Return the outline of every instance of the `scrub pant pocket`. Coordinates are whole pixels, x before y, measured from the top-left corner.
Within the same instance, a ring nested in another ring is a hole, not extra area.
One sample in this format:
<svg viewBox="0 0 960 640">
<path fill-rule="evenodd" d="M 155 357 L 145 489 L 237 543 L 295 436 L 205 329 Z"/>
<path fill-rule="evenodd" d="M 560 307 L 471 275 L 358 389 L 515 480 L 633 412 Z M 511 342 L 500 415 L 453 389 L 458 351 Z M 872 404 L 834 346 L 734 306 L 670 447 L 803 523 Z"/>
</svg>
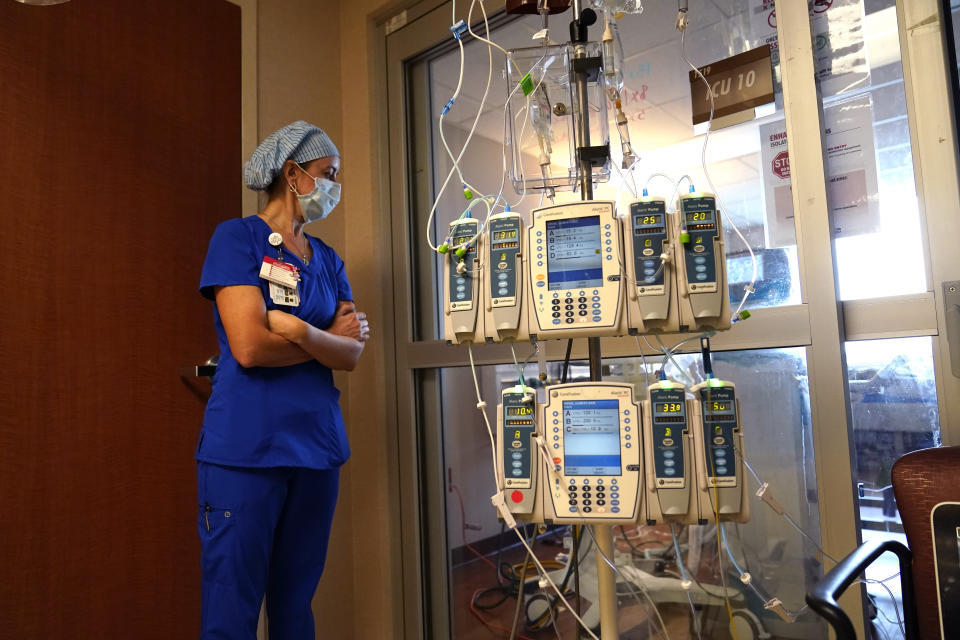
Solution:
<svg viewBox="0 0 960 640">
<path fill-rule="evenodd" d="M 234 516 L 237 510 L 235 506 L 221 507 L 205 502 L 199 505 L 198 528 L 203 547 L 211 551 L 202 556 L 202 568 L 204 576 L 209 576 L 211 580 L 224 585 L 232 585 L 237 581 L 231 559 L 234 554 L 237 534 L 231 526 L 237 520 Z"/>
</svg>

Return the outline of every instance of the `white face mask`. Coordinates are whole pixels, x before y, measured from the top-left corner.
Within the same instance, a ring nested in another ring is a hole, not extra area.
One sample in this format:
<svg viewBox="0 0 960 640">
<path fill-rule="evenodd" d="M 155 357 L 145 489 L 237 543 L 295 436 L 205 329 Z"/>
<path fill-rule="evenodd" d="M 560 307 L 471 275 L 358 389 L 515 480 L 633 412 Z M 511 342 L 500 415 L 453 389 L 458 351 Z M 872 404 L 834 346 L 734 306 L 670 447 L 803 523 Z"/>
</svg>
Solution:
<svg viewBox="0 0 960 640">
<path fill-rule="evenodd" d="M 303 195 L 297 194 L 305 222 L 308 223 L 326 218 L 339 202 L 341 191 L 341 185 L 329 179 L 311 176 L 314 180 L 314 189 L 308 194 Z M 295 188 L 291 186 L 296 194 Z"/>
</svg>

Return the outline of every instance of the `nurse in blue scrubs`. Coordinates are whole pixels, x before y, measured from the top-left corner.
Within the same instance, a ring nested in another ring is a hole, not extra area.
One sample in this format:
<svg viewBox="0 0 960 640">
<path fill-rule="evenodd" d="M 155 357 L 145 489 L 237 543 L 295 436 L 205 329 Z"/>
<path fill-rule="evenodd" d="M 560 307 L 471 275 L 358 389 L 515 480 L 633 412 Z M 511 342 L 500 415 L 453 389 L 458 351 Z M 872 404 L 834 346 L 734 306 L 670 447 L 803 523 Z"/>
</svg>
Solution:
<svg viewBox="0 0 960 640">
<path fill-rule="evenodd" d="M 326 217 L 339 201 L 339 152 L 325 132 L 301 120 L 279 130 L 263 141 L 243 167 L 247 187 L 268 193 L 268 203 L 258 215 L 228 220 L 218 226 L 211 240 L 201 276 L 200 293 L 213 301 L 213 316 L 221 354 L 197 449 L 199 510 L 198 527 L 202 545 L 202 639 L 254 640 L 262 600 L 266 597 L 270 640 L 313 640 L 314 628 L 311 601 L 323 569 L 338 490 L 339 468 L 350 455 L 332 370 L 354 370 L 370 333 L 365 314 L 356 310 L 342 259 L 320 239 L 303 234 L 304 224 Z"/>
</svg>

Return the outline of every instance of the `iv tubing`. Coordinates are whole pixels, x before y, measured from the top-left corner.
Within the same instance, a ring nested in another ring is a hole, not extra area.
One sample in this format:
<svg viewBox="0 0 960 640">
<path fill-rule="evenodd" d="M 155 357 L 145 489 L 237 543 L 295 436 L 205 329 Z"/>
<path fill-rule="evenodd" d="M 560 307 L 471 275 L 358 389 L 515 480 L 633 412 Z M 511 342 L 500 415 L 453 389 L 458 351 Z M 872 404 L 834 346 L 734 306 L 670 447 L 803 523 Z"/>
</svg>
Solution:
<svg viewBox="0 0 960 640">
<path fill-rule="evenodd" d="M 688 588 L 683 583 L 689 584 L 690 580 L 688 576 L 682 554 L 681 553 L 677 537 L 674 523 L 671 522 L 670 525 L 672 541 L 679 569 L 680 569 L 682 584 L 687 597 L 691 612 L 691 620 L 694 626 L 695 632 L 699 640 L 702 640 L 700 625 L 696 615 L 696 611 Z"/>
<path fill-rule="evenodd" d="M 734 323 L 739 319 L 739 315 L 743 308 L 749 295 L 753 292 L 757 277 L 758 271 L 757 259 L 752 247 L 730 216 L 720 196 L 712 182 L 707 167 L 706 156 L 707 148 L 712 128 L 715 102 L 712 88 L 707 80 L 700 70 L 691 63 L 685 52 L 685 28 L 681 33 L 681 54 L 683 59 L 687 64 L 700 78 L 706 86 L 711 105 L 707 131 L 705 135 L 701 155 L 701 164 L 707 183 L 715 197 L 719 208 L 723 216 L 747 249 L 752 261 L 752 274 L 750 283 L 744 287 L 744 294 L 733 314 Z"/>
</svg>

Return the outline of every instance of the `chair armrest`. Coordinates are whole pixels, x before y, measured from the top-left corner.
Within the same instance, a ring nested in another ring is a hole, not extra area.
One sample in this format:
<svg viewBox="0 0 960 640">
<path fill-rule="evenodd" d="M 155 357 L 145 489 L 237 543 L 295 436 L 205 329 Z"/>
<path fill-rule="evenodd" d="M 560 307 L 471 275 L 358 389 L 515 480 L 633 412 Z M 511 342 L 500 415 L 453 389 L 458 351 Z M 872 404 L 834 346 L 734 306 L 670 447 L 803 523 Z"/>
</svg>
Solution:
<svg viewBox="0 0 960 640">
<path fill-rule="evenodd" d="M 917 626 L 911 567 L 911 554 L 908 548 L 896 540 L 875 540 L 864 543 L 847 556 L 824 576 L 821 582 L 814 587 L 806 597 L 807 604 L 829 623 L 835 632 L 838 640 L 856 640 L 855 630 L 851 621 L 845 612 L 838 606 L 837 600 L 868 566 L 884 553 L 890 551 L 898 556 L 900 567 L 900 578 L 902 590 L 904 622 L 907 640 L 912 640 L 917 637 Z"/>
</svg>

